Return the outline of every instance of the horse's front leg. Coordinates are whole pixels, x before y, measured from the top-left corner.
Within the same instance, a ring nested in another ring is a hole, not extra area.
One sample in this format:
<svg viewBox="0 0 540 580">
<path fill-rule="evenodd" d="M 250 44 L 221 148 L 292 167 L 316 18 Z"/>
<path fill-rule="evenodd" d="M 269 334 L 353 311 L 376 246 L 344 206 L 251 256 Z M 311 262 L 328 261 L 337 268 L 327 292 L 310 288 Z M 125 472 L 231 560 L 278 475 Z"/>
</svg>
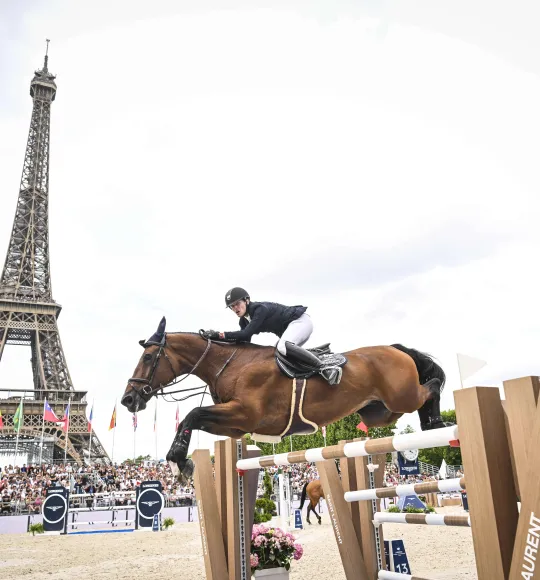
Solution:
<svg viewBox="0 0 540 580">
<path fill-rule="evenodd" d="M 212 434 L 239 438 L 251 430 L 246 424 L 247 419 L 246 414 L 242 406 L 236 401 L 207 407 L 199 407 L 192 409 L 180 424 L 170 449 L 166 457 L 170 464 L 174 474 L 182 479 L 191 477 L 193 470 L 193 463 L 188 457 L 188 451 L 193 429 L 198 429 Z"/>
</svg>

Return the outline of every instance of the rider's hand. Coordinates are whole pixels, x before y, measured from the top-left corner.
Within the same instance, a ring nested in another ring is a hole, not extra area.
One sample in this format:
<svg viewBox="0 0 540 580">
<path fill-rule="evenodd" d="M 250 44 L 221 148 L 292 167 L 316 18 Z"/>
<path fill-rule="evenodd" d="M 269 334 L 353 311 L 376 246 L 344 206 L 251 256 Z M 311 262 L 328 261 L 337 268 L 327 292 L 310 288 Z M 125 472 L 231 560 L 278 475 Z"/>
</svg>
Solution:
<svg viewBox="0 0 540 580">
<path fill-rule="evenodd" d="M 210 340 L 217 340 L 220 338 L 220 334 L 218 331 L 212 330 L 206 330 L 202 333 L 204 337 Z"/>
</svg>

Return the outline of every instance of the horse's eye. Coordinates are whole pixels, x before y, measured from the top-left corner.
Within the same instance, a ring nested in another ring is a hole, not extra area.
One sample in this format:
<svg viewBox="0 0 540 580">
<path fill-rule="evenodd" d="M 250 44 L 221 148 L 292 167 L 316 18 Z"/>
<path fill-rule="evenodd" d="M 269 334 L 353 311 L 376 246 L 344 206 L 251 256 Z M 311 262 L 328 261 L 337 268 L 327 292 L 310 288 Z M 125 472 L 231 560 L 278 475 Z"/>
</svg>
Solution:
<svg viewBox="0 0 540 580">
<path fill-rule="evenodd" d="M 150 362 L 152 359 L 152 355 L 150 354 L 145 354 L 143 358 L 144 362 Z"/>
</svg>

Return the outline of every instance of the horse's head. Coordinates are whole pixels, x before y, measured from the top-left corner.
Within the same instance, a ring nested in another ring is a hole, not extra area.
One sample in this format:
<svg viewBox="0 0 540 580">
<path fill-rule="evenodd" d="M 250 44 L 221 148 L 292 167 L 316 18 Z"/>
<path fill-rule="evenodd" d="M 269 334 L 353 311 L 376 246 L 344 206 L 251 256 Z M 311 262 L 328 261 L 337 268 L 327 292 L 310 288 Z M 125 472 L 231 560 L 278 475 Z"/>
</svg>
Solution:
<svg viewBox="0 0 540 580">
<path fill-rule="evenodd" d="M 132 376 L 129 380 L 121 402 L 131 413 L 144 410 L 151 397 L 168 384 L 177 376 L 170 359 L 165 351 L 166 347 L 166 336 L 165 332 L 166 320 L 163 316 L 156 332 L 147 340 L 142 340 L 138 343 L 143 346 L 144 351 Z"/>
</svg>

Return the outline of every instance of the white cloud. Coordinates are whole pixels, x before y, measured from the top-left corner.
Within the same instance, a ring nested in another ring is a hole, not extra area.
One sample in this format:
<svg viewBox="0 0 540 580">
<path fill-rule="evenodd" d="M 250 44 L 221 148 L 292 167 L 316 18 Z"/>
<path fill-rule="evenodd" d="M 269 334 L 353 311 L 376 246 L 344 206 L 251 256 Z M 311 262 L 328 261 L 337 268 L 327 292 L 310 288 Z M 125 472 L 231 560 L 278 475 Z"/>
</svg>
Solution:
<svg viewBox="0 0 540 580">
<path fill-rule="evenodd" d="M 372 34 L 377 22 L 341 8 L 339 15 L 311 15 L 301 3 L 293 10 L 192 10 L 190 4 L 165 3 L 156 8 L 143 3 L 94 4 L 75 14 L 69 3 L 59 2 L 30 10 L 9 46 L 17 62 L 3 78 L 8 106 L 0 111 L 0 235 L 7 247 L 30 113 L 28 81 L 42 59 L 34 38 L 51 36 L 50 69 L 57 74 L 58 92 L 52 115 L 51 246 L 54 297 L 65 307 L 58 323 L 74 384 L 96 398 L 95 418 L 101 440 L 110 448 L 112 437 L 106 430 L 115 398 L 120 396 L 141 352 L 136 340 L 150 335 L 164 313 L 172 330 L 196 330 L 201 327 L 233 328 L 236 322 L 222 306 L 224 290 L 235 284 L 247 285 L 256 298 L 308 304 L 317 326 L 311 343 L 332 339 L 336 347 L 346 349 L 368 344 L 399 342 L 436 354 L 450 377 L 443 404 L 452 406 L 451 390 L 458 385 L 455 352 L 465 352 L 490 362 L 479 376 L 493 382 L 538 370 L 533 346 L 540 332 L 532 295 L 539 278 L 533 269 L 539 244 L 534 235 L 539 207 L 538 146 L 540 85 L 538 78 L 471 44 L 430 31 L 390 22 L 386 35 Z M 31 381 L 27 351 L 9 348 L 0 367 L 0 380 L 19 385 Z M 121 409 L 115 456 L 132 454 L 129 415 Z M 140 414 L 138 450 L 153 454 L 152 411 Z M 172 434 L 175 406 L 159 407 L 167 431 L 160 432 L 159 455 L 164 457 Z M 337 269 L 330 256 L 341 256 Z"/>
</svg>

